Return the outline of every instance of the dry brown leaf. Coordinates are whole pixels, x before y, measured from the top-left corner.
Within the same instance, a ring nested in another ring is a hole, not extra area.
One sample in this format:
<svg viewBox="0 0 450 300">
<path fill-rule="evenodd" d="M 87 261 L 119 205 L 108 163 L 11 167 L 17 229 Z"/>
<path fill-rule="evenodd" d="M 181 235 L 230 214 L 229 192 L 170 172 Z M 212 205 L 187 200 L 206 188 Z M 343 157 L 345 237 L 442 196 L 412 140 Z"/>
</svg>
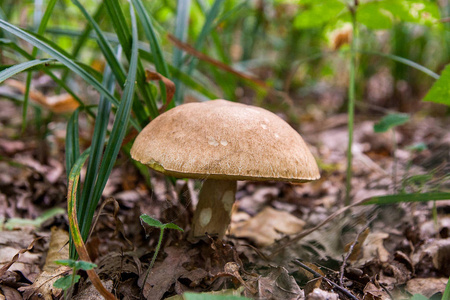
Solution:
<svg viewBox="0 0 450 300">
<path fill-rule="evenodd" d="M 159 80 L 163 82 L 165 86 L 166 90 L 166 103 L 160 108 L 159 112 L 160 114 L 164 112 L 173 99 L 173 97 L 175 93 L 176 87 L 173 81 L 172 81 L 166 77 L 157 72 L 149 70 L 145 70 L 146 76 L 146 80 L 148 81 L 152 81 Z"/>
<path fill-rule="evenodd" d="M 428 298 L 432 296 L 437 293 L 444 293 L 445 288 L 448 280 L 448 278 L 415 278 L 408 281 L 406 285 L 406 289 L 409 293 L 414 294 L 419 294 L 423 295 Z"/>
<path fill-rule="evenodd" d="M 273 243 L 287 234 L 294 234 L 300 232 L 306 223 L 302 220 L 286 212 L 276 210 L 270 207 L 266 207 L 265 209 L 252 218 L 239 224 L 233 224 L 229 232 L 233 235 L 240 238 L 248 238 L 252 240 L 257 244 L 261 246 L 267 246 Z"/>
<path fill-rule="evenodd" d="M 299 266 L 298 271 L 299 275 L 303 275 L 305 277 L 309 280 L 304 288 L 305 295 L 307 295 L 314 291 L 316 288 L 320 288 L 323 278 L 319 277 L 316 278 L 312 273 L 305 269 Z M 302 263 L 316 272 L 324 277 L 325 277 L 325 275 L 319 267 L 318 267 L 314 264 L 305 261 Z"/>
<path fill-rule="evenodd" d="M 445 275 L 450 276 L 450 238 L 445 239 L 434 240 L 426 244 L 413 255 L 413 262 L 415 266 L 425 261 L 425 257 L 431 257 L 432 263 L 434 267 Z"/>
<path fill-rule="evenodd" d="M 54 227 L 51 230 L 50 242 L 46 260 L 43 268 L 43 272 L 34 280 L 33 284 L 29 286 L 19 289 L 24 292 L 24 299 L 52 299 L 62 294 L 62 290 L 53 287 L 53 283 L 60 278 L 68 273 L 71 269 L 65 266 L 56 265 L 55 260 L 65 259 L 69 259 L 69 249 L 68 244 L 69 238 L 68 234 L 65 230 Z"/>
<path fill-rule="evenodd" d="M 361 253 L 364 242 L 369 234 L 370 233 L 370 229 L 368 228 L 366 228 L 358 237 L 357 241 L 352 250 L 352 252 L 348 258 L 350 261 L 354 261 L 357 260 Z M 345 251 L 348 252 L 353 242 L 349 242 L 345 247 Z"/>
<path fill-rule="evenodd" d="M 63 276 L 68 274 L 71 269 L 65 266 L 60 266 L 59 268 L 50 272 L 43 271 L 35 280 L 32 285 L 26 287 L 22 287 L 17 290 L 23 292 L 23 297 L 25 300 L 29 299 L 38 300 L 38 299 L 51 300 L 55 297 L 59 297 L 62 293 L 62 290 L 57 288 L 53 287 L 54 282 Z"/>
<path fill-rule="evenodd" d="M 35 242 L 41 238 L 37 238 L 32 240 L 28 247 L 23 249 L 12 247 L 8 244 L 2 245 L 2 249 L 0 252 L 0 261 L 2 265 L 0 269 L 0 277 L 2 277 L 9 268 L 22 272 L 22 274 L 30 280 L 34 278 L 39 269 L 38 268 L 40 257 L 38 254 L 28 253 L 34 246 Z M 22 233 L 17 230 L 15 239 L 20 239 Z M 26 233 L 25 236 L 30 237 Z"/>
<path fill-rule="evenodd" d="M 69 236 L 68 232 L 62 229 L 55 227 L 51 227 L 51 234 L 48 252 L 47 253 L 47 257 L 44 265 L 43 270 L 49 272 L 53 272 L 61 267 L 55 263 L 56 260 L 67 259 L 69 258 Z"/>
<path fill-rule="evenodd" d="M 332 292 L 328 292 L 317 288 L 306 297 L 306 300 L 339 300 L 339 298 L 338 294 Z"/>
<path fill-rule="evenodd" d="M 1 289 L 4 295 L 4 299 L 9 300 L 23 300 L 23 299 L 20 293 L 15 289 L 4 285 L 0 285 L 0 291 Z M 0 298 L 1 300 L 1 295 Z"/>
<path fill-rule="evenodd" d="M 368 282 L 363 291 L 364 295 L 363 299 L 366 300 L 388 300 L 392 298 L 380 287 L 370 282 Z"/>
<path fill-rule="evenodd" d="M 195 249 L 188 251 L 184 248 L 169 247 L 165 249 L 167 256 L 164 261 L 154 266 L 150 272 L 145 283 L 140 282 L 143 292 L 144 297 L 147 299 L 161 299 L 163 296 L 180 277 L 188 273 L 188 272 L 183 266 L 183 264 L 189 262 L 192 256 L 199 251 Z M 146 273 L 146 269 L 141 277 L 140 281 L 144 280 Z"/>
<path fill-rule="evenodd" d="M 30 99 L 40 104 L 44 107 L 56 113 L 72 112 L 80 105 L 70 94 L 66 93 L 58 95 L 50 96 L 46 96 L 40 92 L 31 88 L 30 87 L 29 95 Z M 26 86 L 21 82 L 13 79 L 9 79 L 4 82 L 9 86 L 18 89 L 23 95 L 26 90 Z"/>
<path fill-rule="evenodd" d="M 258 299 L 276 299 L 295 300 L 303 298 L 303 291 L 299 287 L 293 277 L 289 275 L 288 271 L 282 267 L 272 267 L 268 274 L 259 278 L 257 283 L 258 293 Z M 246 296 L 250 297 L 255 298 L 254 295 L 246 294 Z"/>
<path fill-rule="evenodd" d="M 383 244 L 384 240 L 388 238 L 390 234 L 379 232 L 377 233 L 369 233 L 362 246 L 363 252 L 363 257 L 359 260 L 358 265 L 362 265 L 374 259 L 374 258 L 378 258 L 382 262 L 388 262 L 390 254 L 385 248 Z"/>
</svg>

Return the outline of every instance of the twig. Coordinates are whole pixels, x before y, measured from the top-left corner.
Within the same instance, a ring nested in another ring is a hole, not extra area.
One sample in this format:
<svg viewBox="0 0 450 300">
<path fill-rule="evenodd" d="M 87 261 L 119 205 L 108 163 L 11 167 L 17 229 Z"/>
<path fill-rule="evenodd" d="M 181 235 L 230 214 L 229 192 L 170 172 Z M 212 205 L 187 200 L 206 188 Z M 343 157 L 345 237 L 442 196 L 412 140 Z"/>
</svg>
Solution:
<svg viewBox="0 0 450 300">
<path fill-rule="evenodd" d="M 298 260 L 294 260 L 293 262 L 309 272 L 313 274 L 315 278 L 322 278 L 328 282 L 332 286 L 340 291 L 348 297 L 355 300 L 359 300 L 358 298 L 353 295 L 350 291 L 342 287 L 330 280 L 320 274 L 307 266 Z"/>
<path fill-rule="evenodd" d="M 261 87 L 266 88 L 270 87 L 263 81 L 255 77 L 236 70 L 230 66 L 207 55 L 197 50 L 190 45 L 181 41 L 174 36 L 168 33 L 169 40 L 177 47 L 198 58 L 199 59 L 207 62 L 240 78 L 248 80 Z"/>
<path fill-rule="evenodd" d="M 343 287 L 343 283 L 344 273 L 347 262 L 349 258 L 353 252 L 355 246 L 358 242 L 360 236 L 369 226 L 372 221 L 373 221 L 374 217 L 372 217 L 367 223 L 357 234 L 353 242 L 350 246 L 348 251 L 343 260 L 343 262 L 340 269 L 340 276 L 339 283 L 341 287 Z"/>
<path fill-rule="evenodd" d="M 307 230 L 305 230 L 297 234 L 289 241 L 272 252 L 272 253 L 269 257 L 269 259 L 271 259 L 277 254 L 287 247 L 300 240 L 315 231 L 323 226 L 327 223 L 332 220 L 339 215 L 345 212 L 351 208 L 365 203 L 370 201 L 373 197 L 365 199 L 364 199 L 347 206 L 341 208 L 332 214 L 327 218 L 323 221 L 314 227 Z"/>
</svg>

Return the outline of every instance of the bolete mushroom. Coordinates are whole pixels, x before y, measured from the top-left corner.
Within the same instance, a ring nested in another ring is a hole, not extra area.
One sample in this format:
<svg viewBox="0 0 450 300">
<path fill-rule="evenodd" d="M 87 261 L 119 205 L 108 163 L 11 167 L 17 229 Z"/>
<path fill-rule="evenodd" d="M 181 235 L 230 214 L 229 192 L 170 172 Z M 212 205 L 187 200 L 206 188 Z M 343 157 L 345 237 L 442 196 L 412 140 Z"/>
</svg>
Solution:
<svg viewBox="0 0 450 300">
<path fill-rule="evenodd" d="M 191 238 L 203 237 L 206 233 L 223 237 L 230 223 L 232 207 L 235 200 L 237 180 L 303 182 L 318 179 L 320 174 L 315 160 L 301 136 L 289 125 L 277 115 L 261 108 L 223 100 L 215 100 L 207 102 L 183 104 L 162 114 L 149 123 L 136 138 L 131 150 L 132 158 L 161 173 L 179 178 L 194 178 L 204 180 L 199 196 L 199 200 L 194 216 L 191 232 Z"/>
</svg>

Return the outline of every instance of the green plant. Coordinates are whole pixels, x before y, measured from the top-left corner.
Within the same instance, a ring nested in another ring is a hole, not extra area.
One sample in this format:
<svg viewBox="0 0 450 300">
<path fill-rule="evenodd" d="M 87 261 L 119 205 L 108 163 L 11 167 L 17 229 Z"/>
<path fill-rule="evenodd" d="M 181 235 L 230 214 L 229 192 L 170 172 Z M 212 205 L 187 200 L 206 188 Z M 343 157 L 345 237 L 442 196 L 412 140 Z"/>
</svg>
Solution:
<svg viewBox="0 0 450 300">
<path fill-rule="evenodd" d="M 402 125 L 409 121 L 410 118 L 408 114 L 398 113 L 394 114 L 389 114 L 385 116 L 378 122 L 374 126 L 374 132 L 379 133 L 387 132 L 388 130 L 392 130 L 393 155 L 394 159 L 393 174 L 392 173 L 393 183 L 393 189 L 395 193 L 397 190 L 397 163 L 398 163 L 396 154 L 397 148 L 397 144 L 395 132 L 395 127 Z"/>
<path fill-rule="evenodd" d="M 450 298 L 450 277 L 449 279 L 446 286 L 444 293 L 442 297 L 442 300 L 449 300 Z"/>
<path fill-rule="evenodd" d="M 54 263 L 72 268 L 72 273 L 56 280 L 53 285 L 55 287 L 64 290 L 64 299 L 68 299 L 70 297 L 72 290 L 74 286 L 79 280 L 80 276 L 76 274 L 78 270 L 83 270 L 88 271 L 98 266 L 90 262 L 82 261 L 78 261 L 71 259 L 64 260 L 58 260 Z"/>
<path fill-rule="evenodd" d="M 155 249 L 154 254 L 151 261 L 146 273 L 143 283 L 145 283 L 150 272 L 155 262 L 161 246 L 164 235 L 164 230 L 167 229 L 172 229 L 176 230 L 183 231 L 180 227 L 172 223 L 168 223 L 164 224 L 160 222 L 160 221 L 149 216 L 145 214 L 144 214 L 140 216 L 141 223 L 142 222 L 143 222 L 152 227 L 158 228 L 160 229 L 160 233 L 157 245 Z"/>
</svg>

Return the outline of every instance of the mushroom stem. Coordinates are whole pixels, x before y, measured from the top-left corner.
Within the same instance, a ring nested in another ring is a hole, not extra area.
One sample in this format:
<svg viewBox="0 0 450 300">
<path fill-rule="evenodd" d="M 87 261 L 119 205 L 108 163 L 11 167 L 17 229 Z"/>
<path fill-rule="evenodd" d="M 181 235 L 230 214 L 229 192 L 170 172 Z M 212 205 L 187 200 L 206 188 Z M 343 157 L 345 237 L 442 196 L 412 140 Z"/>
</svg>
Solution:
<svg viewBox="0 0 450 300">
<path fill-rule="evenodd" d="M 199 237 L 204 237 L 206 233 L 213 236 L 217 236 L 222 239 L 231 221 L 231 213 L 233 204 L 235 200 L 235 196 L 237 185 L 236 181 L 228 180 L 219 180 L 207 179 L 203 184 L 199 196 L 199 201 L 194 214 L 190 238 L 195 239 Z"/>
</svg>

